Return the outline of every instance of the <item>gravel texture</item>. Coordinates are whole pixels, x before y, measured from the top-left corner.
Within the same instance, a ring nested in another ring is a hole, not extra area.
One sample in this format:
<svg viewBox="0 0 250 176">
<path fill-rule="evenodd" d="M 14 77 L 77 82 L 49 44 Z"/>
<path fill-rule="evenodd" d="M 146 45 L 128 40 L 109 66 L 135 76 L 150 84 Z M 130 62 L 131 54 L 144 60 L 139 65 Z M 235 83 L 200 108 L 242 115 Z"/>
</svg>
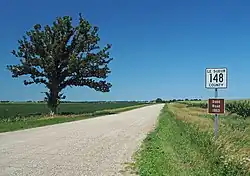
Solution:
<svg viewBox="0 0 250 176">
<path fill-rule="evenodd" d="M 125 162 L 132 162 L 131 157 L 138 148 L 140 144 L 148 132 L 153 129 L 163 104 L 157 104 L 113 115 L 103 116 L 95 118 L 37 128 L 13 132 L 1 133 L 0 136 L 0 176 L 14 175 L 51 176 L 55 175 L 64 176 L 108 176 L 131 175 L 122 172 Z"/>
</svg>

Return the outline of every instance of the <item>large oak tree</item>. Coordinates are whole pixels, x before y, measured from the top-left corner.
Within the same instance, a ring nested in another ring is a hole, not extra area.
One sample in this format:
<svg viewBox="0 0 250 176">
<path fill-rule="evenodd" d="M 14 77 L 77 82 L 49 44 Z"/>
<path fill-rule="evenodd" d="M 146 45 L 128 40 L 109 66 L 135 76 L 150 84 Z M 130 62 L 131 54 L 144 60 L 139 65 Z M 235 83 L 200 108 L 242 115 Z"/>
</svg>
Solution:
<svg viewBox="0 0 250 176">
<path fill-rule="evenodd" d="M 8 65 L 7 67 L 12 73 L 12 77 L 16 78 L 24 75 L 28 75 L 29 79 L 24 81 L 24 85 L 37 84 L 43 84 L 48 88 L 48 92 L 45 92 L 48 106 L 51 110 L 51 112 L 56 113 L 60 100 L 66 97 L 60 92 L 68 86 L 87 86 L 101 92 L 110 92 L 111 84 L 105 81 L 109 73 L 111 72 L 108 65 L 113 58 L 110 58 L 108 50 L 112 47 L 110 44 L 102 48 L 98 44 L 100 40 L 98 33 L 98 27 L 93 26 L 79 14 L 79 23 L 75 26 L 73 26 L 71 16 L 58 17 L 51 26 L 47 25 L 43 27 L 39 24 L 34 25 L 34 28 L 26 33 L 21 40 L 18 40 L 19 47 L 17 51 L 13 49 L 12 54 L 21 60 L 19 65 Z"/>
</svg>

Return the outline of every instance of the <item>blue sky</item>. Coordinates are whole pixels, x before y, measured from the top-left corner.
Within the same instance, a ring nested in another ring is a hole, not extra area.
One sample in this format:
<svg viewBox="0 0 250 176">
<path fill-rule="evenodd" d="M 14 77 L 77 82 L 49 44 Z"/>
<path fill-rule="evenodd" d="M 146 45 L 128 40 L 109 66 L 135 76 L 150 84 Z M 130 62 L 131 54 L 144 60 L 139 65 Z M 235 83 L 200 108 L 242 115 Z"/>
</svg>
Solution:
<svg viewBox="0 0 250 176">
<path fill-rule="evenodd" d="M 219 90 L 219 96 L 226 98 L 250 98 L 250 92 L 250 10 L 250 1 L 244 0 L 178 0 L 174 1 L 152 0 L 134 0 L 120 1 L 108 0 L 104 1 L 76 0 L 67 1 L 63 0 L 45 0 L 41 1 L 27 0 L 22 1 L 2 0 L 0 4 L 0 19 L 1 23 L 0 34 L 1 43 L 0 54 L 0 77 L 1 85 L 0 100 L 39 100 L 44 97 L 40 92 L 45 90 L 43 86 L 36 85 L 24 86 L 21 79 L 13 79 L 6 68 L 6 64 L 15 64 L 19 61 L 9 53 L 12 49 L 16 49 L 18 40 L 26 31 L 31 29 L 34 24 L 39 23 L 43 25 L 50 24 L 58 16 L 70 15 L 76 20 L 80 11 L 91 24 L 99 26 L 102 44 L 109 43 L 113 45 L 111 56 L 115 58 L 110 65 L 112 72 L 108 79 L 113 85 L 110 93 L 97 92 L 86 87 L 80 88 L 69 88 L 64 91 L 68 100 L 150 100 L 159 97 L 166 99 L 179 98 L 207 98 L 214 95 L 213 90 L 204 89 L 204 73 L 206 67 L 227 67 L 229 74 L 228 90 Z"/>
</svg>

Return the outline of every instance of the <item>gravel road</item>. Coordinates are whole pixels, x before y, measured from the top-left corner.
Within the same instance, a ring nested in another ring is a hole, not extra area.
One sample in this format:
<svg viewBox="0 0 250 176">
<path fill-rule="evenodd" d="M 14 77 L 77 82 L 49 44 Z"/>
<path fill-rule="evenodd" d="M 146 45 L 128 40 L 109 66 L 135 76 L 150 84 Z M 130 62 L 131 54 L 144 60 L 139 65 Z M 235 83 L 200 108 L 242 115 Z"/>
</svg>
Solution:
<svg viewBox="0 0 250 176">
<path fill-rule="evenodd" d="M 110 176 L 129 175 L 122 172 L 125 162 L 132 162 L 131 157 L 138 148 L 141 142 L 149 131 L 153 129 L 158 116 L 163 106 L 162 104 L 158 104 L 129 111 L 118 114 L 105 116 L 79 121 L 54 125 L 43 127 L 13 132 L 3 133 L 0 134 L 0 176 L 15 175 L 21 176 L 25 175 L 40 176 L 51 176 L 55 175 L 62 176 Z"/>
</svg>

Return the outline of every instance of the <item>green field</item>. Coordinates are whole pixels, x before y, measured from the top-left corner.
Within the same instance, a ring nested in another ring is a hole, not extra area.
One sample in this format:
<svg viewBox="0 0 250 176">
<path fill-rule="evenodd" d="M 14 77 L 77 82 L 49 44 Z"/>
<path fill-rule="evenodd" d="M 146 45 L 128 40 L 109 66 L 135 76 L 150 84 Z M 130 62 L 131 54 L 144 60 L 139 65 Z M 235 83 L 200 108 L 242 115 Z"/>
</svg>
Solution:
<svg viewBox="0 0 250 176">
<path fill-rule="evenodd" d="M 215 141 L 213 125 L 214 127 L 213 116 L 207 114 L 205 109 L 197 107 L 191 107 L 187 105 L 178 103 L 170 103 L 165 106 L 159 118 L 158 125 L 154 131 L 150 133 L 144 141 L 142 146 L 136 155 L 136 162 L 134 166 L 139 175 L 148 176 L 164 175 L 165 176 L 177 176 L 181 175 L 194 176 L 250 176 L 250 118 L 241 118 L 237 115 L 233 114 L 227 114 L 223 116 L 220 116 L 219 138 Z"/>
<path fill-rule="evenodd" d="M 80 120 L 91 118 L 99 116 L 104 115 L 114 114 L 142 107 L 147 105 L 149 105 L 141 102 L 111 102 L 109 103 L 67 103 L 61 105 L 61 109 L 65 111 L 61 111 L 61 115 L 59 114 L 53 116 L 53 117 L 44 114 L 48 112 L 43 110 L 43 104 L 26 103 L 12 104 L 0 104 L 5 108 L 7 107 L 11 109 L 11 116 L 2 116 L 0 123 L 0 132 L 4 132 L 13 131 L 50 125 L 55 124 Z M 33 112 L 35 112 L 38 114 L 32 116 Z M 21 114 L 17 115 L 17 112 Z M 71 115 L 64 115 L 69 114 Z"/>
<path fill-rule="evenodd" d="M 48 109 L 46 104 L 44 103 L 0 103 L 0 120 L 5 120 L 18 119 L 26 117 L 30 117 L 34 116 L 34 117 L 48 114 L 49 113 L 49 109 Z M 138 102 L 88 102 L 86 103 L 64 103 L 60 104 L 59 109 L 58 107 L 59 115 L 81 114 L 91 113 L 107 109 L 113 109 L 120 108 L 137 105 L 144 104 L 146 103 Z"/>
<path fill-rule="evenodd" d="M 232 114 L 236 114 L 241 117 L 245 118 L 250 117 L 250 103 L 249 99 L 245 99 L 247 100 L 226 100 L 225 103 L 225 108 L 227 112 Z M 206 101 L 193 101 L 195 102 L 189 101 L 183 101 L 185 102 L 180 102 L 187 105 L 193 107 L 207 108 L 208 104 L 208 102 Z"/>
</svg>

